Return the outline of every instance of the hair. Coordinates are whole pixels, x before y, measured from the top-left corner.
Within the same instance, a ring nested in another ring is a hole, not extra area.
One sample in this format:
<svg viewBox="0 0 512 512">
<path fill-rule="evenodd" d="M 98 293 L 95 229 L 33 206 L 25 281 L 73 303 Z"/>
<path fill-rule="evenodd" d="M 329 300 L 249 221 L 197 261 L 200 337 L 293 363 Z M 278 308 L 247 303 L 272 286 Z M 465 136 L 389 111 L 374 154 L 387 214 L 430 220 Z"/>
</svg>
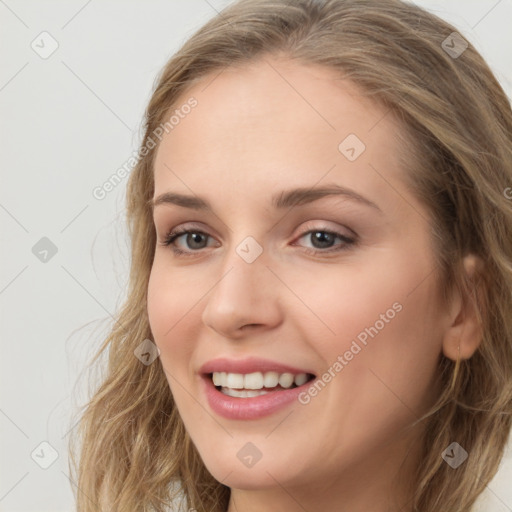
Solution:
<svg viewBox="0 0 512 512">
<path fill-rule="evenodd" d="M 512 113 L 509 100 L 490 69 L 471 43 L 457 59 L 447 53 L 441 44 L 455 29 L 450 24 L 417 6 L 397 0 L 241 0 L 229 5 L 188 39 L 161 70 L 145 113 L 144 135 L 140 148 L 148 147 L 157 127 L 167 120 L 170 110 L 194 83 L 227 69 L 275 54 L 300 64 L 324 66 L 357 86 L 403 125 L 400 136 L 407 140 L 402 156 L 408 184 L 429 213 L 443 297 L 456 288 L 475 303 L 482 327 L 482 340 L 473 357 L 454 361 L 440 354 L 438 371 L 441 387 L 435 403 L 425 416 L 422 461 L 415 475 L 411 510 L 425 512 L 467 512 L 498 470 L 512 425 L 512 201 L 506 192 L 512 185 Z M 153 163 L 158 145 L 145 153 L 141 152 L 127 184 L 127 219 L 131 240 L 131 263 L 127 299 L 115 317 L 115 323 L 91 364 L 108 352 L 107 374 L 82 412 L 80 422 L 70 444 L 72 474 L 77 474 L 77 511 L 165 511 L 179 495 L 196 511 L 226 512 L 231 489 L 215 480 L 205 467 L 180 418 L 161 364 L 142 365 L 133 352 L 144 339 L 153 339 L 148 320 L 146 296 L 156 242 L 150 201 L 154 193 Z M 455 471 L 442 460 L 441 453 L 455 440 L 470 454 L 467 460 Z M 462 266 L 463 257 L 473 253 L 483 262 L 476 277 L 469 279 Z M 79 456 L 73 453 L 80 442 Z"/>
</svg>

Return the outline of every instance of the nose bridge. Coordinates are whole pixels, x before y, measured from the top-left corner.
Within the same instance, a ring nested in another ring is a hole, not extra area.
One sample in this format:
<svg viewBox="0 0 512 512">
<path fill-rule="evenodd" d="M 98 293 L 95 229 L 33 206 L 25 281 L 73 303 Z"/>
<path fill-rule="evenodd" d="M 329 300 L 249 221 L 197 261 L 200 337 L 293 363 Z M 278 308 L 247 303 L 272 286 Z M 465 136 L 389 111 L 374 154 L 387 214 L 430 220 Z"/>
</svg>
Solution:
<svg viewBox="0 0 512 512">
<path fill-rule="evenodd" d="M 222 265 L 222 270 L 219 276 L 219 280 L 215 286 L 210 297 L 210 301 L 214 298 L 228 301 L 225 307 L 230 303 L 232 308 L 243 307 L 244 304 L 257 301 L 259 295 L 263 290 L 263 284 L 264 280 L 269 278 L 270 273 L 266 267 L 266 257 L 263 256 L 263 247 L 253 237 L 247 237 L 239 243 L 232 246 Z"/>
<path fill-rule="evenodd" d="M 265 263 L 268 263 L 268 249 L 264 249 L 266 235 L 260 226 L 261 222 L 251 223 L 250 218 L 255 219 L 257 214 L 250 215 L 249 210 L 243 219 L 241 215 L 230 227 L 229 239 L 227 243 L 228 250 L 224 258 L 222 276 L 228 272 L 232 279 L 235 272 L 238 274 L 238 278 L 249 281 L 254 280 L 256 273 L 261 279 L 268 270 Z M 239 212 L 244 209 L 243 204 L 240 204 Z M 246 210 L 248 206 L 246 203 Z"/>
</svg>

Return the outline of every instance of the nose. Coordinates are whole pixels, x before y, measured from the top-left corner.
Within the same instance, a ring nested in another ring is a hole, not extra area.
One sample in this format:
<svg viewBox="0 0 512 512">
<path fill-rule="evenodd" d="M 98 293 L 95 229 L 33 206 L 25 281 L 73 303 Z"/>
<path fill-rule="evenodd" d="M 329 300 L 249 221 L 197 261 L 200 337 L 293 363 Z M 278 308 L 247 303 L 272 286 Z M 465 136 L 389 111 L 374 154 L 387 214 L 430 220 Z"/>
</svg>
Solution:
<svg viewBox="0 0 512 512">
<path fill-rule="evenodd" d="M 284 289 L 273 272 L 268 268 L 264 253 L 254 261 L 248 264 L 234 249 L 223 265 L 218 278 L 210 292 L 206 297 L 206 305 L 202 314 L 203 323 L 225 338 L 237 339 L 245 336 L 249 330 L 252 334 L 256 328 L 263 331 L 277 327 L 282 321 L 280 294 Z"/>
</svg>

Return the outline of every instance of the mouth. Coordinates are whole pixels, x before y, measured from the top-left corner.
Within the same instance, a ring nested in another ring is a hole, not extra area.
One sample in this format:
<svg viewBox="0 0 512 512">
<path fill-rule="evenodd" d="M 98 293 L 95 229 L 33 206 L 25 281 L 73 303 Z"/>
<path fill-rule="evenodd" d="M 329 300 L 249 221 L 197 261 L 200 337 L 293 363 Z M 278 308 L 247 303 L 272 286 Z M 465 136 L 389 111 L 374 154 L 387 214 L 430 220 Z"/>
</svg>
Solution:
<svg viewBox="0 0 512 512">
<path fill-rule="evenodd" d="M 293 373 L 287 372 L 281 373 L 273 371 L 245 373 L 247 374 L 238 373 L 220 372 L 216 371 L 205 375 L 213 384 L 216 390 L 227 396 L 238 398 L 252 398 L 272 393 L 280 392 L 291 389 L 303 386 L 315 379 L 315 375 L 308 373 Z"/>
<path fill-rule="evenodd" d="M 203 384 L 202 389 L 211 411 L 220 416 L 233 420 L 255 420 L 269 416 L 298 402 L 298 398 L 316 377 L 310 370 L 263 358 L 252 357 L 244 359 L 222 358 L 211 360 L 204 364 L 197 370 Z"/>
</svg>

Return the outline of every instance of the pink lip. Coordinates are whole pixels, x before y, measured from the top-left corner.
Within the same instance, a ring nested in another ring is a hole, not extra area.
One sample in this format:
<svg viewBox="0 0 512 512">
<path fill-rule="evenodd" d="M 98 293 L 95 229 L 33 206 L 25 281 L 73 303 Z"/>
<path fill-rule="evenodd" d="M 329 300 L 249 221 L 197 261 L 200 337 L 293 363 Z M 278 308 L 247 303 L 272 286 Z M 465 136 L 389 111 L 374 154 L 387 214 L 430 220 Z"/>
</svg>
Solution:
<svg viewBox="0 0 512 512">
<path fill-rule="evenodd" d="M 238 420 L 251 420 L 261 418 L 270 415 L 275 412 L 298 400 L 298 395 L 311 385 L 313 381 L 309 381 L 302 385 L 294 388 L 276 391 L 272 391 L 264 395 L 248 398 L 233 397 L 225 395 L 215 387 L 211 378 L 207 375 L 202 375 L 201 378 L 208 403 L 213 411 L 219 415 L 229 419 Z"/>
<path fill-rule="evenodd" d="M 251 357 L 242 360 L 238 360 L 225 358 L 220 358 L 209 361 L 201 366 L 198 372 L 203 375 L 215 372 L 222 372 L 246 374 L 256 372 L 267 372 L 274 371 L 280 373 L 290 373 L 295 374 L 306 373 L 315 374 L 311 370 L 299 369 L 291 366 L 265 359 Z"/>
<path fill-rule="evenodd" d="M 212 410 L 219 415 L 229 419 L 238 420 L 249 420 L 261 418 L 272 414 L 277 411 L 298 400 L 298 395 L 311 385 L 312 381 L 307 382 L 301 386 L 289 389 L 276 390 L 260 396 L 248 398 L 233 397 L 225 395 L 214 386 L 210 374 L 214 372 L 222 372 L 246 374 L 256 372 L 267 372 L 274 371 L 280 373 L 291 373 L 295 375 L 302 373 L 314 374 L 313 372 L 268 360 L 257 358 L 249 358 L 241 360 L 236 360 L 224 358 L 220 358 L 208 362 L 199 369 L 204 391 L 208 402 Z"/>
</svg>

